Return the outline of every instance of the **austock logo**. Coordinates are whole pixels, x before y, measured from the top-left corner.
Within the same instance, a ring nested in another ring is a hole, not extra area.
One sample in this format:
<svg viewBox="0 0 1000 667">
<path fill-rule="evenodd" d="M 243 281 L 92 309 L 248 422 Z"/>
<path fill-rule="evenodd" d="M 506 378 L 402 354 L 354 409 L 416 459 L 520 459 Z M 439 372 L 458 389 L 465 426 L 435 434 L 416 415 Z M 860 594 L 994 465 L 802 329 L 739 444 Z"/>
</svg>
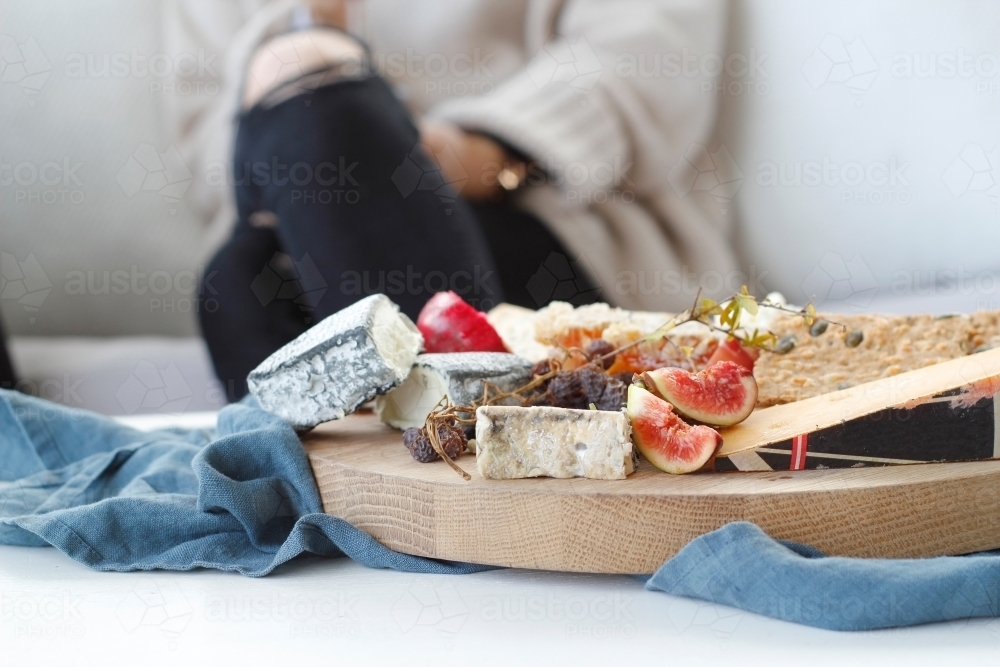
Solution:
<svg viewBox="0 0 1000 667">
<path fill-rule="evenodd" d="M 51 283 L 33 254 L 28 254 L 25 259 L 20 261 L 12 254 L 4 252 L 0 256 L 0 300 L 16 301 L 28 313 L 29 323 L 34 324 L 36 320 L 36 315 L 53 287 Z"/>
<path fill-rule="evenodd" d="M 859 36 L 855 36 L 851 42 L 847 43 L 838 36 L 827 34 L 813 53 L 807 58 L 802 67 L 802 71 L 810 85 L 817 90 L 827 84 L 842 84 L 857 96 L 863 95 L 872 85 L 878 73 L 879 67 L 873 56 Z M 860 106 L 861 102 L 860 96 L 855 103 Z"/>
<path fill-rule="evenodd" d="M 589 43 L 582 37 L 572 44 L 567 39 L 560 39 L 546 45 L 535 57 L 526 72 L 534 84 L 540 88 L 556 82 L 565 84 L 577 92 L 586 92 L 593 89 L 602 75 L 603 69 L 601 62 Z"/>
<path fill-rule="evenodd" d="M 20 43 L 13 37 L 6 35 L 0 35 L 0 79 L 4 82 L 16 83 L 29 98 L 37 95 L 48 79 L 52 67 L 34 38 L 30 37 Z M 34 104 L 33 98 L 30 103 Z"/>
<path fill-rule="evenodd" d="M 574 262 L 561 253 L 551 252 L 527 282 L 527 290 L 539 308 L 553 300 L 565 301 L 577 305 L 592 303 L 598 299 L 601 290 L 599 282 L 596 288 L 591 287 L 587 276 L 595 275 L 586 258 L 582 255 Z"/>
<path fill-rule="evenodd" d="M 23 481 L 19 481 L 4 483 L 0 486 L 0 516 L 5 517 L 10 517 L 28 514 L 28 499 L 23 486 Z"/>
<path fill-rule="evenodd" d="M 1000 288 L 1000 272 L 989 270 L 967 270 L 963 264 L 953 267 L 949 267 L 926 270 L 896 270 L 891 274 L 889 289 L 893 296 L 918 295 L 924 296 L 935 294 L 954 296 L 978 296 L 976 310 L 997 310 L 996 296 Z"/>
<path fill-rule="evenodd" d="M 715 151 L 710 151 L 703 144 L 693 143 L 668 174 L 668 181 L 678 196 L 683 197 L 693 192 L 702 192 L 710 194 L 717 202 L 723 214 L 727 214 L 733 198 L 744 180 L 744 175 L 724 145 L 720 145 Z"/>
<path fill-rule="evenodd" d="M 360 619 L 354 607 L 359 601 L 360 597 L 346 595 L 343 591 L 324 589 L 321 595 L 288 597 L 265 594 L 209 597 L 204 603 L 205 619 L 211 623 L 268 623 L 272 628 L 284 623 L 293 638 L 326 639 L 358 639 L 362 633 Z"/>
<path fill-rule="evenodd" d="M 839 254 L 827 252 L 813 270 L 802 283 L 802 289 L 807 299 L 812 300 L 816 306 L 824 305 L 828 307 L 838 302 L 857 308 L 865 308 L 870 305 L 878 290 L 879 285 L 867 264 L 859 254 L 855 254 L 848 262 Z"/>
<path fill-rule="evenodd" d="M 88 79 L 126 78 L 145 79 L 152 76 L 154 80 L 150 84 L 150 93 L 189 95 L 205 94 L 214 95 L 220 91 L 220 76 L 216 69 L 219 53 L 207 53 L 203 48 L 195 52 L 143 54 L 133 47 L 130 53 L 72 53 L 65 58 L 64 73 L 66 77 L 72 79 Z"/>
<path fill-rule="evenodd" d="M 328 289 L 328 285 L 312 258 L 307 253 L 297 262 L 285 253 L 276 252 L 251 283 L 250 288 L 262 306 L 266 306 L 276 300 L 292 301 L 303 314 L 307 323 L 311 322 L 315 308 Z"/>
<path fill-rule="evenodd" d="M 275 186 L 288 189 L 291 204 L 357 204 L 361 196 L 358 182 L 352 174 L 359 164 L 356 160 L 349 164 L 343 155 L 335 161 L 325 161 L 312 164 L 301 160 L 291 164 L 281 162 L 277 156 L 273 156 L 270 161 L 261 160 L 239 164 L 220 162 L 212 162 L 206 165 L 204 183 L 211 187 L 231 188 L 252 184 L 260 187 Z M 256 211 L 249 220 L 253 226 L 272 226 L 278 221 L 273 213 L 268 211 Z M 273 222 L 261 224 L 252 218 L 263 216 L 273 218 Z"/>
<path fill-rule="evenodd" d="M 77 173 L 82 166 L 82 162 L 71 160 L 68 156 L 64 156 L 61 161 L 49 160 L 38 163 L 27 161 L 15 163 L 5 163 L 0 158 L 0 187 L 14 187 L 15 203 L 40 204 L 70 203 L 79 204 L 85 200 L 82 181 Z"/>
<path fill-rule="evenodd" d="M 116 180 L 126 197 L 130 199 L 140 192 L 158 192 L 168 206 L 171 215 L 175 214 L 180 200 L 193 180 L 193 176 L 175 146 L 171 144 L 162 154 L 152 144 L 142 143 L 116 175 Z"/>
<path fill-rule="evenodd" d="M 220 306 L 217 291 L 211 284 L 218 272 L 212 271 L 206 274 L 203 266 L 193 270 L 186 269 L 174 272 L 162 270 L 140 271 L 138 265 L 133 264 L 127 268 L 96 270 L 73 269 L 65 274 L 64 291 L 68 296 L 149 295 L 150 312 L 183 313 L 204 311 L 216 312 Z"/>
<path fill-rule="evenodd" d="M 756 265 L 750 265 L 748 273 L 740 270 L 724 272 L 709 270 L 695 272 L 686 266 L 641 271 L 625 270 L 618 272 L 614 288 L 616 293 L 623 296 L 629 294 L 682 296 L 687 305 L 699 293 L 706 295 L 730 295 L 741 290 L 746 285 L 752 293 L 767 294 L 768 290 L 763 282 L 769 272 L 765 271 L 758 272 Z"/>
<path fill-rule="evenodd" d="M 944 172 L 943 179 L 950 193 L 956 198 L 971 192 L 982 192 L 996 206 L 1000 192 L 1000 150 L 995 146 L 988 151 L 978 144 L 968 143 Z"/>
<path fill-rule="evenodd" d="M 452 638 L 460 631 L 469 614 L 469 608 L 456 589 L 449 583 L 434 585 L 426 580 L 419 580 L 414 582 L 393 606 L 391 613 L 398 626 L 404 633 L 419 628 L 433 631 L 443 637 Z"/>
<path fill-rule="evenodd" d="M 149 360 L 143 360 L 138 363 L 124 383 L 118 389 L 115 396 L 126 414 L 133 414 L 140 410 L 167 413 L 182 413 L 192 399 L 193 393 L 177 366 L 172 361 L 161 369 Z"/>
<path fill-rule="evenodd" d="M 980 96 L 995 96 L 1000 94 L 1000 84 L 994 80 L 1000 72 L 1000 55 L 991 52 L 969 53 L 963 47 L 951 52 L 905 52 L 893 54 L 889 71 L 893 77 L 899 79 L 965 79 L 974 83 L 976 94 Z"/>
<path fill-rule="evenodd" d="M 57 590 L 45 593 L 10 590 L 0 591 L 0 624 L 11 637 L 23 640 L 57 641 L 64 640 L 78 640 L 86 634 L 80 607 L 83 602 L 83 598 L 69 590 Z"/>
<path fill-rule="evenodd" d="M 691 599 L 672 599 L 667 609 L 667 616 L 670 623 L 678 633 L 698 633 L 709 635 L 715 640 L 726 642 L 734 635 L 745 614 L 741 610 L 714 603 Z"/>
<path fill-rule="evenodd" d="M 257 491 L 254 496 L 254 510 L 262 529 L 275 520 L 293 523 L 297 517 L 293 501 L 289 496 L 282 480 L 272 478 L 267 480 L 264 486 Z"/>
<path fill-rule="evenodd" d="M 468 52 L 453 53 L 446 55 L 442 53 L 421 54 L 408 47 L 405 52 L 377 53 L 369 65 L 387 78 L 398 79 L 405 76 L 412 79 L 421 78 L 425 79 L 423 94 L 449 95 L 458 96 L 490 94 L 494 89 L 495 74 L 489 69 L 489 62 L 497 55 L 492 52 L 484 52 L 478 48 Z"/>
<path fill-rule="evenodd" d="M 268 90 L 278 82 L 296 79 L 306 74 L 300 52 L 318 52 L 318 48 L 307 32 L 297 33 L 292 33 L 289 40 L 278 42 L 273 41 L 266 43 L 255 57 L 259 66 L 251 67 L 249 75 L 254 78 L 255 83 L 263 89 Z"/>
<path fill-rule="evenodd" d="M 454 204 L 458 193 L 468 180 L 468 175 L 462 167 L 453 149 L 449 145 L 431 158 L 427 156 L 422 146 L 417 144 L 393 172 L 391 180 L 405 199 L 417 191 L 431 191 L 446 205 L 445 212 L 449 215 L 453 210 L 449 205 Z M 454 166 L 449 172 L 457 176 L 450 181 L 446 180 L 444 173 L 438 164 Z"/>
<path fill-rule="evenodd" d="M 543 623 L 553 626 L 567 637 L 583 637 L 601 639 L 634 638 L 637 632 L 631 607 L 635 597 L 618 592 L 584 596 L 580 595 L 563 596 L 551 593 L 544 595 L 489 595 L 484 597 L 479 608 L 478 621 L 512 623 L 520 622 Z"/>
<path fill-rule="evenodd" d="M 84 402 L 79 391 L 84 382 L 84 378 L 73 376 L 68 373 L 63 373 L 61 378 L 53 378 L 33 379 L 21 378 L 13 385 L 13 389 L 28 395 L 44 399 L 51 402 L 72 406 L 82 406 Z M 9 382 L 2 385 L 5 389 L 10 387 Z"/>
<path fill-rule="evenodd" d="M 670 53 L 637 54 L 629 53 L 618 54 L 615 65 L 615 75 L 620 78 L 702 79 L 700 87 L 702 92 L 729 96 L 746 95 L 767 95 L 771 89 L 767 80 L 768 74 L 764 66 L 769 55 L 752 48 L 746 53 L 696 53 L 685 47 L 681 51 Z"/>
<path fill-rule="evenodd" d="M 115 614 L 126 633 L 140 632 L 153 630 L 167 640 L 168 646 L 171 650 L 176 649 L 179 637 L 189 624 L 193 616 L 193 609 L 179 587 L 175 583 L 137 587 L 131 591 L 121 600 L 116 608 Z"/>
<path fill-rule="evenodd" d="M 907 173 L 910 163 L 898 160 L 896 156 L 890 156 L 888 161 L 877 161 L 863 162 L 853 160 L 841 163 L 833 161 L 828 155 L 821 160 L 789 161 L 765 161 L 758 164 L 755 182 L 759 187 L 808 187 L 841 188 L 841 200 L 845 203 L 885 204 L 906 204 L 911 201 L 910 182 Z"/>
<path fill-rule="evenodd" d="M 470 270 L 458 270 L 447 274 L 439 269 L 427 272 L 417 271 L 413 265 L 402 266 L 398 269 L 373 271 L 363 271 L 349 270 L 341 273 L 338 287 L 340 294 L 360 297 L 380 293 L 392 297 L 404 294 L 413 296 L 426 294 L 428 297 L 438 292 L 450 290 L 462 296 L 464 300 L 481 310 L 487 310 L 496 305 L 496 295 L 491 283 L 496 270 L 476 264 Z"/>
<path fill-rule="evenodd" d="M 972 625 L 975 619 L 989 627 L 990 632 L 995 638 L 1000 636 L 1000 592 L 1000 583 L 995 583 L 991 586 L 976 578 L 970 577 L 957 586 L 953 596 L 945 603 L 944 614 L 953 619 L 952 627 L 956 629 L 963 628 Z"/>
</svg>

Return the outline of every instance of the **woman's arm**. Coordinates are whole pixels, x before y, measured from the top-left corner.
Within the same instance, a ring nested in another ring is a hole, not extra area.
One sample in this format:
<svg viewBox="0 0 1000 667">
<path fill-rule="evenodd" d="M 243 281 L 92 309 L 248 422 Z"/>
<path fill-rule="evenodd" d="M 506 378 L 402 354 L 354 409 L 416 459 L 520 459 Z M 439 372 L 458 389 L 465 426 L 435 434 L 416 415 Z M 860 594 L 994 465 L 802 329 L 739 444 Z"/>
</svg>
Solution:
<svg viewBox="0 0 1000 667">
<path fill-rule="evenodd" d="M 498 85 L 491 94 L 450 99 L 431 110 L 431 115 L 471 131 L 485 132 L 539 162 L 540 169 L 556 183 L 570 182 L 582 201 L 622 187 L 653 194 L 665 186 L 668 172 L 695 141 L 703 141 L 713 123 L 718 99 L 713 86 L 717 77 L 697 66 L 703 61 L 724 59 L 725 9 L 722 0 L 566 0 L 544 44 L 522 70 Z M 695 67 L 685 69 L 685 59 L 695 59 Z"/>
<path fill-rule="evenodd" d="M 524 171 L 523 163 L 517 158 L 510 155 L 500 143 L 485 135 L 466 131 L 453 123 L 425 118 L 420 124 L 421 142 L 428 154 L 438 163 L 445 181 L 454 185 L 461 196 L 471 200 L 493 200 L 501 194 L 500 180 L 504 169 L 511 173 L 515 171 Z"/>
</svg>

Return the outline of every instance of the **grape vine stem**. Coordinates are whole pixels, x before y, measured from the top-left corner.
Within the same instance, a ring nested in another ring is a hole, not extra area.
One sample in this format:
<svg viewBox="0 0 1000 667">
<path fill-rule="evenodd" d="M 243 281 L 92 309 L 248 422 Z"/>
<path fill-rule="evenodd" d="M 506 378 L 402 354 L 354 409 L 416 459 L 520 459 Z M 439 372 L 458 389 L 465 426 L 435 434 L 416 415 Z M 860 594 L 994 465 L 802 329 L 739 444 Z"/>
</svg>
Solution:
<svg viewBox="0 0 1000 667">
<path fill-rule="evenodd" d="M 739 340 L 742 344 L 774 353 L 775 334 L 755 331 L 752 337 L 738 335 L 741 314 L 750 307 L 755 313 L 757 307 L 765 307 L 803 317 L 810 326 L 818 318 L 811 303 L 799 310 L 766 301 L 758 303 L 744 285 L 741 291 L 721 302 L 701 298 L 701 289 L 696 294 L 692 306 L 675 316 L 647 335 L 599 356 L 592 356 L 579 347 L 561 348 L 567 358 L 577 354 L 582 355 L 588 362 L 600 365 L 621 353 L 647 342 L 663 337 L 672 330 L 690 322 L 697 322 L 708 329 Z M 428 416 L 424 426 L 433 449 L 467 482 L 472 477 L 445 453 L 438 436 L 438 425 L 448 421 L 460 424 L 474 424 L 476 409 L 516 397 L 523 406 L 529 393 L 562 372 L 562 363 L 555 358 L 547 360 L 549 370 L 532 378 L 531 382 L 511 391 L 503 392 L 494 384 L 483 380 L 483 398 L 468 405 L 449 404 L 446 395 Z M 712 317 L 717 315 L 729 325 L 721 326 L 712 322 Z M 828 323 L 846 329 L 846 325 L 824 318 Z"/>
</svg>

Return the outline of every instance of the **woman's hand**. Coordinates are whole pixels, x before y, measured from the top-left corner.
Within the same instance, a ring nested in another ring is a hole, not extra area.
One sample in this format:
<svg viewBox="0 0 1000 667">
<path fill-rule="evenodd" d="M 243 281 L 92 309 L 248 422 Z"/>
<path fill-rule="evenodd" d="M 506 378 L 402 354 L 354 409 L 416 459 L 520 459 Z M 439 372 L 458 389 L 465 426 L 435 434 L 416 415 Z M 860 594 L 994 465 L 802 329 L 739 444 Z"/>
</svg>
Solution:
<svg viewBox="0 0 1000 667">
<path fill-rule="evenodd" d="M 471 200 L 486 200 L 498 197 L 501 191 L 496 177 L 509 159 L 503 146 L 485 136 L 466 132 L 454 124 L 440 121 L 425 119 L 420 124 L 421 142 L 430 157 L 436 161 L 446 182 L 450 183 L 462 197 Z"/>
<path fill-rule="evenodd" d="M 316 24 L 332 26 L 346 31 L 347 23 L 347 5 L 350 0 L 309 0 L 309 5 L 313 20 Z"/>
</svg>

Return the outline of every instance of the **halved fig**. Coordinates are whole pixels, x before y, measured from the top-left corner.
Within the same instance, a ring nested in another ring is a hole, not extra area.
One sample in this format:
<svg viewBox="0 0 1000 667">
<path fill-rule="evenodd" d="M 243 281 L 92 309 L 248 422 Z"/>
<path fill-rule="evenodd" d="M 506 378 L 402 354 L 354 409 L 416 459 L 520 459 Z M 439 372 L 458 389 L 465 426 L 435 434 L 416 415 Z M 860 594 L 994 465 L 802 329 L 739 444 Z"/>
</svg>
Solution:
<svg viewBox="0 0 1000 667">
<path fill-rule="evenodd" d="M 631 422 L 633 442 L 646 459 L 659 469 L 672 474 L 681 474 L 693 472 L 703 467 L 714 455 L 722 444 L 722 437 L 712 428 L 702 425 L 691 426 L 684 422 L 674 411 L 670 404 L 637 385 L 629 385 L 626 412 Z"/>
<path fill-rule="evenodd" d="M 418 316 L 417 326 L 423 335 L 425 351 L 429 353 L 462 352 L 506 352 L 507 348 L 499 335 L 483 313 L 477 310 L 452 291 L 437 293 L 429 299 Z"/>
<path fill-rule="evenodd" d="M 718 346 L 706 363 L 707 368 L 721 361 L 731 361 L 739 364 L 752 371 L 756 360 L 760 352 L 756 349 L 743 346 L 739 340 L 735 338 L 728 338 Z"/>
<path fill-rule="evenodd" d="M 643 373 L 641 377 L 647 388 L 671 404 L 683 417 L 702 423 L 718 427 L 734 425 L 746 419 L 757 405 L 758 387 L 751 370 L 733 361 L 721 361 L 697 373 L 692 373 L 680 368 L 663 368 Z"/>
</svg>

